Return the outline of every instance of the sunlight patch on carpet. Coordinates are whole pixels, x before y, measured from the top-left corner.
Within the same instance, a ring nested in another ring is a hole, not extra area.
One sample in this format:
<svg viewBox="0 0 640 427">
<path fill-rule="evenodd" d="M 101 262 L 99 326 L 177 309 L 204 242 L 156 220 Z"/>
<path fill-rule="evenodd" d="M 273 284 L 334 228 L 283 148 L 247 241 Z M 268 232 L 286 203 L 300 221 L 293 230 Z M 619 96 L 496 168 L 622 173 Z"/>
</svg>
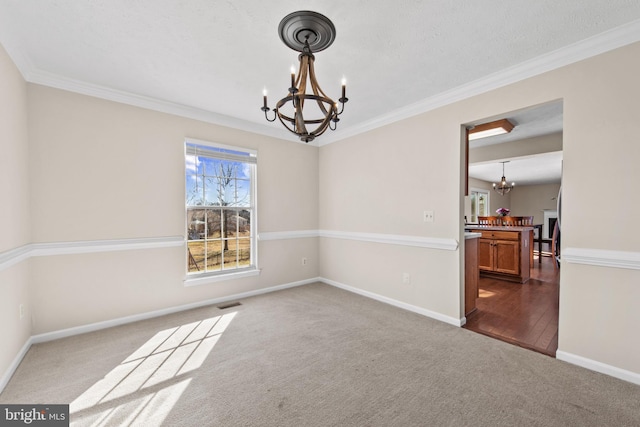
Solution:
<svg viewBox="0 0 640 427">
<path fill-rule="evenodd" d="M 233 312 L 222 315 L 160 331 L 136 350 L 121 363 L 77 398 L 70 405 L 70 412 L 73 417 L 94 426 L 118 424 L 122 425 L 151 423 L 155 425 L 164 420 L 189 384 L 192 378 L 179 379 L 183 376 L 201 367 L 206 358 L 237 313 Z"/>
</svg>

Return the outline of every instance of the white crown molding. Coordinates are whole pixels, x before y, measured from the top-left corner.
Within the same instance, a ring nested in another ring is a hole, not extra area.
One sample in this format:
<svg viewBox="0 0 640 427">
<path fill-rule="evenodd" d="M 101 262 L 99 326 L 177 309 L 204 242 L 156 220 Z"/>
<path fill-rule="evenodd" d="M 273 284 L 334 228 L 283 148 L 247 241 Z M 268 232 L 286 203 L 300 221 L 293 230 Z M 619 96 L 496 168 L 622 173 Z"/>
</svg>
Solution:
<svg viewBox="0 0 640 427">
<path fill-rule="evenodd" d="M 319 237 L 353 240 L 368 242 L 427 248 L 453 251 L 458 248 L 458 242 L 454 239 L 399 235 L 371 233 L 348 232 L 331 230 L 319 230 Z"/>
<path fill-rule="evenodd" d="M 640 41 L 640 20 L 636 20 L 568 46 L 511 67 L 469 83 L 353 126 L 342 128 L 337 132 L 325 135 L 322 142 L 316 141 L 309 145 L 320 147 L 335 142 L 465 99 L 568 65 L 635 42 Z M 192 107 L 113 89 L 68 78 L 43 71 L 36 68 L 26 54 L 5 34 L 1 37 L 5 41 L 4 46 L 26 81 L 117 102 L 250 132 L 285 140 L 291 141 L 291 134 L 284 129 L 260 124 Z"/>
<path fill-rule="evenodd" d="M 561 257 L 562 262 L 615 268 L 640 270 L 640 252 L 619 251 L 584 248 L 567 248 L 562 251 Z"/>
<path fill-rule="evenodd" d="M 320 276 L 320 281 L 335 287 L 372 299 L 412 312 L 440 321 L 450 324 L 454 326 L 461 327 L 465 322 L 465 318 L 459 319 L 430 310 L 400 301 L 355 287 L 351 286 L 329 279 Z"/>
<path fill-rule="evenodd" d="M 597 372 L 601 373 L 635 384 L 640 385 L 640 374 L 638 373 L 626 370 L 610 365 L 560 350 L 557 350 L 556 355 L 556 359 L 569 363 Z"/>
<path fill-rule="evenodd" d="M 621 47 L 640 41 L 640 19 L 610 30 L 505 69 L 474 81 L 444 92 L 365 122 L 351 127 L 343 128 L 338 132 L 325 136 L 319 146 L 323 146 L 335 142 L 402 120 L 493 90 L 524 80 Z"/>
<path fill-rule="evenodd" d="M 31 69 L 27 73 L 23 73 L 24 78 L 29 82 L 107 100 L 196 120 L 222 126 L 281 139 L 290 139 L 291 133 L 280 127 L 269 126 L 240 119 L 197 108 L 106 87 L 77 80 L 35 69 Z"/>
</svg>

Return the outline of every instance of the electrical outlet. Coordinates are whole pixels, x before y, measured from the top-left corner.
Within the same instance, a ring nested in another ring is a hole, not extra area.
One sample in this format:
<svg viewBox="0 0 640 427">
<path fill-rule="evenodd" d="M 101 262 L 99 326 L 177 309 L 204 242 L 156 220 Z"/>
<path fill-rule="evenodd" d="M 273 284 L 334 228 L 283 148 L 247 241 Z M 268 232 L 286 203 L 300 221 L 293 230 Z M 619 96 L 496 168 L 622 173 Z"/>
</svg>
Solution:
<svg viewBox="0 0 640 427">
<path fill-rule="evenodd" d="M 20 304 L 19 307 L 19 318 L 22 319 L 24 318 L 25 313 L 25 309 L 24 304 Z"/>
<path fill-rule="evenodd" d="M 402 282 L 405 284 L 410 284 L 411 282 L 411 278 L 410 274 L 405 272 L 402 276 Z"/>
<path fill-rule="evenodd" d="M 424 210 L 423 215 L 424 222 L 428 222 L 433 223 L 434 221 L 434 211 L 425 211 Z"/>
<path fill-rule="evenodd" d="M 303 266 L 307 265 L 308 261 L 306 257 L 304 257 L 301 259 L 301 263 Z"/>
</svg>

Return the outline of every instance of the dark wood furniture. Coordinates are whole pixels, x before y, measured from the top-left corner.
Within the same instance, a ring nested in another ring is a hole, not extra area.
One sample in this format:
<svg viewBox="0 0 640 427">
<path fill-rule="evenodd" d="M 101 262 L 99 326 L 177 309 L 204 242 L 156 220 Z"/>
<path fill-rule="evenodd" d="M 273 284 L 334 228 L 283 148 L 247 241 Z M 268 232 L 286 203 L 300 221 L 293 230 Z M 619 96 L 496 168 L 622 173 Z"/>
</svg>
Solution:
<svg viewBox="0 0 640 427">
<path fill-rule="evenodd" d="M 530 278 L 530 244 L 531 227 L 480 227 L 476 229 L 482 233 L 478 246 L 478 265 L 481 275 L 494 277 L 525 284 Z"/>
</svg>

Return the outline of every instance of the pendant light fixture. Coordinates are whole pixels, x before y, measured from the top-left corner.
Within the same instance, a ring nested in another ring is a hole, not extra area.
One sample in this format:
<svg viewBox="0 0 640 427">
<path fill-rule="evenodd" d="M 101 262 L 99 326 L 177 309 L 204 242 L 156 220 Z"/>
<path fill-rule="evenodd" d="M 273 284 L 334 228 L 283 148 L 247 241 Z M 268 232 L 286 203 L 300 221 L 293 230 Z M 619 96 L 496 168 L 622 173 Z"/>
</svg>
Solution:
<svg viewBox="0 0 640 427">
<path fill-rule="evenodd" d="M 498 193 L 501 195 L 504 195 L 510 192 L 515 185 L 514 181 L 513 183 L 512 181 L 511 185 L 508 185 L 505 177 L 504 166 L 505 162 L 506 163 L 510 161 L 505 161 L 501 162 L 503 167 L 503 171 L 501 180 L 499 184 L 493 183 L 493 189 Z"/>
<path fill-rule="evenodd" d="M 278 118 L 285 128 L 299 137 L 301 141 L 308 143 L 324 133 L 328 129 L 335 130 L 340 116 L 344 110 L 344 105 L 348 100 L 346 96 L 346 81 L 342 80 L 342 95 L 337 102 L 328 97 L 318 84 L 314 69 L 315 52 L 322 51 L 331 45 L 335 39 L 336 33 L 333 23 L 326 17 L 318 13 L 310 11 L 298 11 L 288 15 L 280 22 L 278 30 L 282 42 L 292 49 L 301 52 L 298 58 L 300 63 L 297 75 L 292 66 L 291 75 L 291 86 L 288 90 L 288 95 L 277 102 L 275 108 L 268 107 L 266 89 L 263 94 L 263 105 L 261 109 L 264 113 L 266 121 L 273 122 Z M 267 112 L 274 111 L 273 117 L 269 118 Z M 338 101 L 342 105 L 338 110 Z"/>
</svg>

